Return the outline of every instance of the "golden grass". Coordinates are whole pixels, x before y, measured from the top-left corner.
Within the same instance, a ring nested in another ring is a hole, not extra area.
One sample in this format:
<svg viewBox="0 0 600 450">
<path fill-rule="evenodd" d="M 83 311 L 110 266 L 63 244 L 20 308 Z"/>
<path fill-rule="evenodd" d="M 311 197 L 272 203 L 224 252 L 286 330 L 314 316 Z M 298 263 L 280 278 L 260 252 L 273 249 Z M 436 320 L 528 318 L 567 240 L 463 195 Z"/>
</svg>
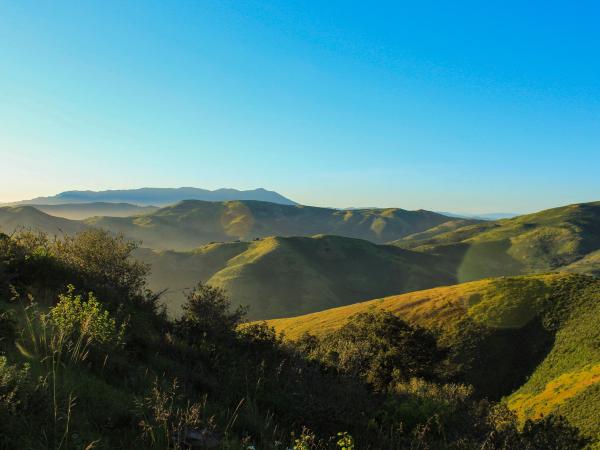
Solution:
<svg viewBox="0 0 600 450">
<path fill-rule="evenodd" d="M 283 332 L 287 338 L 293 340 L 298 338 L 306 332 L 319 336 L 325 335 L 342 327 L 350 316 L 375 309 L 387 311 L 401 317 L 406 321 L 430 328 L 449 329 L 465 314 L 470 314 L 473 319 L 497 327 L 522 326 L 524 321 L 531 318 L 528 313 L 525 319 L 518 321 L 511 315 L 501 316 L 496 306 L 510 301 L 514 302 L 515 296 L 527 301 L 533 296 L 540 296 L 549 291 L 553 283 L 571 275 L 563 274 L 548 274 L 529 276 L 494 278 L 412 292 L 354 304 L 291 318 L 275 319 L 267 321 L 268 325 L 273 326 L 277 332 Z"/>
<path fill-rule="evenodd" d="M 543 391 L 531 394 L 517 394 L 510 397 L 508 401 L 508 406 L 517 413 L 517 415 L 521 421 L 528 419 L 538 419 L 552 412 L 561 404 L 572 398 L 589 387 L 600 382 L 600 363 L 578 371 L 568 372 L 547 383 Z"/>
</svg>

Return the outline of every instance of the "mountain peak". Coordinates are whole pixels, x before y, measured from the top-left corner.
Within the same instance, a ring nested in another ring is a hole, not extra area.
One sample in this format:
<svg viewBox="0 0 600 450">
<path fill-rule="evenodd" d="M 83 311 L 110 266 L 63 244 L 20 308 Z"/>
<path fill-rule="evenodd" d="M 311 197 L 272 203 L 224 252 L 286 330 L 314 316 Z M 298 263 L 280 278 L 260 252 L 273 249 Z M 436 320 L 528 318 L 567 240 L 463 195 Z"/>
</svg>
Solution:
<svg viewBox="0 0 600 450">
<path fill-rule="evenodd" d="M 100 202 L 121 203 L 128 203 L 140 206 L 148 206 L 153 205 L 164 206 L 184 200 L 222 201 L 241 200 L 255 200 L 288 205 L 298 204 L 276 192 L 260 188 L 249 190 L 239 190 L 231 188 L 224 188 L 213 190 L 191 187 L 166 188 L 144 187 L 133 189 L 93 191 L 89 190 L 75 190 L 65 191 L 53 196 L 41 197 L 14 203 L 17 204 L 55 205 L 59 204 Z"/>
</svg>

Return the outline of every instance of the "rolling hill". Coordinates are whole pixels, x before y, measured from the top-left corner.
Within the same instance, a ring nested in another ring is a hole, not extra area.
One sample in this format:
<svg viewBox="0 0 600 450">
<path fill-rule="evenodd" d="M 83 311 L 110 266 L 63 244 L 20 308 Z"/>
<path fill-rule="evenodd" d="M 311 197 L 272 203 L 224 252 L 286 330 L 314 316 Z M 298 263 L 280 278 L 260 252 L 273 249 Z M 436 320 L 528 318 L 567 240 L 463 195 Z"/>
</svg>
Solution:
<svg viewBox="0 0 600 450">
<path fill-rule="evenodd" d="M 149 281 L 150 288 L 157 290 L 170 289 L 165 298 L 172 312 L 177 312 L 178 305 L 183 301 L 182 291 L 200 281 L 225 288 L 235 304 L 250 305 L 249 317 L 260 319 L 307 313 L 374 297 L 425 288 L 454 282 L 453 278 L 434 257 L 389 246 L 376 245 L 366 241 L 336 236 L 322 236 L 310 237 L 271 237 L 249 242 L 219 243 L 206 245 L 191 252 L 157 251 L 140 248 L 134 256 L 152 265 L 152 271 Z"/>
<path fill-rule="evenodd" d="M 20 229 L 28 229 L 45 232 L 51 235 L 73 234 L 85 228 L 85 225 L 79 222 L 49 215 L 31 206 L 13 206 L 11 207 L 0 207 L 0 230 L 6 233 L 10 233 Z"/>
<path fill-rule="evenodd" d="M 16 204 L 47 205 L 54 205 L 72 203 L 92 203 L 96 202 L 127 203 L 143 206 L 150 206 L 154 205 L 163 206 L 173 204 L 183 200 L 223 201 L 240 200 L 253 200 L 292 205 L 297 203 L 273 191 L 269 191 L 261 188 L 250 190 L 225 189 L 209 190 L 191 187 L 182 187 L 180 188 L 148 188 L 117 190 L 93 191 L 66 191 L 53 196 L 36 198 L 19 202 Z"/>
<path fill-rule="evenodd" d="M 404 237 L 394 242 L 397 246 L 439 256 L 454 264 L 457 277 L 461 282 L 492 276 L 513 275 L 544 272 L 554 270 L 569 270 L 593 273 L 597 268 L 598 257 L 591 255 L 600 249 L 600 202 L 571 205 L 542 211 L 537 213 L 491 222 L 482 222 L 451 229 L 440 227 Z"/>
<path fill-rule="evenodd" d="M 561 414 L 588 435 L 596 437 L 600 431 L 600 363 L 600 329 L 597 325 L 600 309 L 600 280 L 588 276 L 561 273 L 489 279 L 415 292 L 354 304 L 302 316 L 268 321 L 267 323 L 293 340 L 306 332 L 317 335 L 323 335 L 342 326 L 351 315 L 375 309 L 382 309 L 393 313 L 414 324 L 438 331 L 442 343 L 452 349 L 451 358 L 467 381 L 475 385 L 478 391 L 492 398 L 503 398 L 521 419 L 541 417 L 550 413 Z"/>
<path fill-rule="evenodd" d="M 86 224 L 122 233 L 128 237 L 143 242 L 143 246 L 163 250 L 187 250 L 211 242 L 227 242 L 274 236 L 309 236 L 317 234 L 332 234 L 383 243 L 454 220 L 445 216 L 424 210 L 410 211 L 394 208 L 386 209 L 343 210 L 295 205 L 282 205 L 273 203 L 253 201 L 210 202 L 196 201 L 184 201 L 175 205 L 163 208 L 153 213 L 138 217 L 117 218 L 109 217 L 98 217 L 87 220 Z"/>
</svg>

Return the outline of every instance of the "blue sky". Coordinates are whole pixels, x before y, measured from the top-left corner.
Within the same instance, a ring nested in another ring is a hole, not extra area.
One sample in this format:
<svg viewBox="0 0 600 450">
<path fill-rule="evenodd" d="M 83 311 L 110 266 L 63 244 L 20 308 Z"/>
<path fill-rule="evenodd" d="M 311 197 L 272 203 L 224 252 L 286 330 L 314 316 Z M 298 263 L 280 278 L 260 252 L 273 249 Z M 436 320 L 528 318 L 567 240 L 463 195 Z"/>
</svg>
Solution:
<svg viewBox="0 0 600 450">
<path fill-rule="evenodd" d="M 233 187 L 243 189 L 261 187 L 276 190 L 304 204 L 327 206 L 392 206 L 463 212 L 532 211 L 568 203 L 600 199 L 600 7 L 597 2 L 524 2 L 180 1 L 176 2 L 130 1 L 0 1 L 0 152 L 3 174 L 0 178 L 0 202 L 69 190 L 164 186 Z"/>
</svg>

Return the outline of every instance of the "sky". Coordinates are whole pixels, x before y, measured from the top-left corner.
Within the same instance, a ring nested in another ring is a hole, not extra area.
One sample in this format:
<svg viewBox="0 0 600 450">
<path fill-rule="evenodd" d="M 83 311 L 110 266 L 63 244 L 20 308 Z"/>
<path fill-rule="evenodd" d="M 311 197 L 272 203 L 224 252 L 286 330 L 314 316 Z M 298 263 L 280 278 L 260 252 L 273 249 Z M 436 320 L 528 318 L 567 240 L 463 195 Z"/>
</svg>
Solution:
<svg viewBox="0 0 600 450">
<path fill-rule="evenodd" d="M 303 204 L 340 207 L 377 206 L 459 212 L 527 212 L 570 203 L 600 200 L 600 3 L 592 1 L 389 2 L 341 1 L 61 1 L 0 0 L 0 203 L 76 189 L 115 189 L 141 187 L 263 188 L 275 190 Z"/>
</svg>

